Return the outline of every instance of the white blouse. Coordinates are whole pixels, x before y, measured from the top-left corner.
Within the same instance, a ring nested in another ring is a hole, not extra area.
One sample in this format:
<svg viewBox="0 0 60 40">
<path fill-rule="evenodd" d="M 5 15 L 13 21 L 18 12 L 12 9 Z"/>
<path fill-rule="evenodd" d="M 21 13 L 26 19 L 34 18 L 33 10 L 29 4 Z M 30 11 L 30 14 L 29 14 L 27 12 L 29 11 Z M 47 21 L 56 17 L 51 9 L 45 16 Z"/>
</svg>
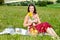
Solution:
<svg viewBox="0 0 60 40">
<path fill-rule="evenodd" d="M 35 19 L 33 21 L 29 16 L 28 20 L 28 23 L 32 22 L 37 23 L 38 21 L 37 17 L 35 15 L 31 18 Z M 30 27 L 28 25 L 28 31 Z"/>
</svg>

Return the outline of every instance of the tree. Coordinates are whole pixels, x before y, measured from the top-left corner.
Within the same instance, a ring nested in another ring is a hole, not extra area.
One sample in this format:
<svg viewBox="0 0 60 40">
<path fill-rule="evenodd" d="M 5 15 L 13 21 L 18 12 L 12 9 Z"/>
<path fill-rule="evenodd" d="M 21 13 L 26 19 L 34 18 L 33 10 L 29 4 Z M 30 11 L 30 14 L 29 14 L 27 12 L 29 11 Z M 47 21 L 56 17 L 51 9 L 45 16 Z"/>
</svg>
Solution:
<svg viewBox="0 0 60 40">
<path fill-rule="evenodd" d="M 0 0 L 0 4 L 2 4 L 4 1 L 5 0 Z"/>
<path fill-rule="evenodd" d="M 57 0 L 57 3 L 60 3 L 60 0 Z"/>
<path fill-rule="evenodd" d="M 4 2 L 4 0 L 0 0 L 0 2 Z"/>
</svg>

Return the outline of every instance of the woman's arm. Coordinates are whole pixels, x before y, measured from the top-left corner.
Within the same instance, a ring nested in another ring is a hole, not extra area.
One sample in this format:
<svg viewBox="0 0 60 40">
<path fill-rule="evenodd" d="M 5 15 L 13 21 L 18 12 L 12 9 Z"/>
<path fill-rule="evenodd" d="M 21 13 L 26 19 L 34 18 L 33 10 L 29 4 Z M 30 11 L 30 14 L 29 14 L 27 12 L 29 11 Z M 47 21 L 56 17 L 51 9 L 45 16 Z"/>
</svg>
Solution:
<svg viewBox="0 0 60 40">
<path fill-rule="evenodd" d="M 26 15 L 24 21 L 23 26 L 26 27 L 30 25 L 32 24 L 30 23 L 28 23 L 28 17 L 30 16 Z"/>
</svg>

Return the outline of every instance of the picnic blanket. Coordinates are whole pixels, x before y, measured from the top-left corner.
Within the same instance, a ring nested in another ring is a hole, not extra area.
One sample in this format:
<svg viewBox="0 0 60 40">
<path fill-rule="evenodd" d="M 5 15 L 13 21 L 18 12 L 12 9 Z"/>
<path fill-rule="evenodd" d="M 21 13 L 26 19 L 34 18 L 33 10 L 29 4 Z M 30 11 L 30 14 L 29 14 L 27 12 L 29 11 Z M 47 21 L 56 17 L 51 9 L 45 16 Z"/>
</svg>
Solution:
<svg viewBox="0 0 60 40">
<path fill-rule="evenodd" d="M 26 35 L 30 35 L 28 30 L 21 28 L 5 28 L 1 33 L 0 31 L 0 35 L 3 34 L 9 34 L 13 35 L 17 34 Z M 45 35 L 50 35 L 46 33 L 43 34 L 39 34 L 40 36 Z"/>
<path fill-rule="evenodd" d="M 1 34 L 12 34 L 10 35 L 17 34 L 28 35 L 28 31 L 24 29 L 20 28 L 14 28 L 16 29 L 12 28 L 6 28 L 1 32 L 0 33 Z"/>
</svg>

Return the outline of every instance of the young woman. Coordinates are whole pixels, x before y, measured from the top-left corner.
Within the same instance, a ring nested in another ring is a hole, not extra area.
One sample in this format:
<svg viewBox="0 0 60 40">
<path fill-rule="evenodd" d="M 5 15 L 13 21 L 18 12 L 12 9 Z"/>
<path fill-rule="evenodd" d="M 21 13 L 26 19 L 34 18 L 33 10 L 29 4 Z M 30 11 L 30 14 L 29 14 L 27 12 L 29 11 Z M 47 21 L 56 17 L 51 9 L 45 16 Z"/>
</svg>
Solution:
<svg viewBox="0 0 60 40">
<path fill-rule="evenodd" d="M 24 21 L 23 25 L 26 27 L 28 27 L 28 29 L 30 29 L 32 25 L 32 23 L 35 23 L 36 24 L 32 26 L 36 26 L 35 27 L 38 32 L 39 33 L 43 33 L 47 32 L 48 33 L 52 36 L 58 38 L 58 36 L 53 29 L 51 25 L 47 22 L 42 23 L 39 18 L 38 14 L 37 14 L 35 6 L 32 4 L 31 3 L 28 7 L 28 13 L 31 12 L 32 14 L 32 18 L 34 18 L 34 20 L 32 20 L 28 14 L 26 15 Z M 32 21 L 33 21 L 33 22 L 32 22 Z"/>
</svg>

